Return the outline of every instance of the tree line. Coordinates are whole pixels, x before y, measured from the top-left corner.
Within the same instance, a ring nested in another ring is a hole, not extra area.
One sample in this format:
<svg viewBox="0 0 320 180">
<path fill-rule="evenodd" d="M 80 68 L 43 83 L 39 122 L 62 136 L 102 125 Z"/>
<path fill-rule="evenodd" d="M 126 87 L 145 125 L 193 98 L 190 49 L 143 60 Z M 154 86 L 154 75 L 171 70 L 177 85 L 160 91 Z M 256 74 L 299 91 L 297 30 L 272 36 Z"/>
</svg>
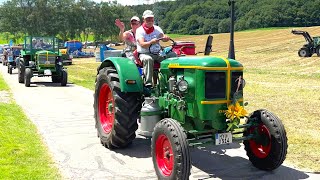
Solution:
<svg viewBox="0 0 320 180">
<path fill-rule="evenodd" d="M 116 38 L 119 31 L 114 24 L 114 19 L 119 18 L 125 22 L 128 29 L 129 27 L 129 20 L 131 16 L 137 15 L 141 18 L 143 11 L 150 8 L 155 14 L 155 22 L 167 33 L 199 35 L 202 34 L 221 33 L 229 31 L 230 21 L 230 8 L 228 5 L 228 0 L 187 0 L 165 1 L 156 3 L 152 5 L 126 6 L 122 6 L 113 2 L 106 2 L 96 3 L 90 0 L 10 0 L 0 5 L 0 32 L 6 36 L 13 35 L 14 39 L 20 38 L 25 35 L 58 36 L 62 39 L 78 39 L 84 41 L 91 35 L 98 41 L 104 40 L 107 38 Z M 320 25 L 319 17 L 320 11 L 320 0 L 236 0 L 236 11 L 235 15 L 236 19 L 235 29 L 238 30 L 273 27 L 292 27 L 315 26 Z"/>
</svg>

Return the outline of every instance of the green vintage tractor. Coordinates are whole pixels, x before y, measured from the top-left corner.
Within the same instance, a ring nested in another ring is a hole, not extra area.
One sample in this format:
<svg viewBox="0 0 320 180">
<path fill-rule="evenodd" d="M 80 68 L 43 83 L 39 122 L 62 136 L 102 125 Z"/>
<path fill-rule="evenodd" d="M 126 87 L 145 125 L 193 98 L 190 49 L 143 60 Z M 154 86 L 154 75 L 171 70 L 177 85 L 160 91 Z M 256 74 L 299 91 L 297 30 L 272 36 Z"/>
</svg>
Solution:
<svg viewBox="0 0 320 180">
<path fill-rule="evenodd" d="M 19 83 L 24 83 L 26 87 L 29 87 L 31 83 L 31 78 L 34 76 L 43 77 L 47 76 L 51 76 L 53 83 L 60 83 L 62 87 L 67 85 L 67 72 L 63 65 L 62 59 L 59 50 L 58 43 L 58 39 L 54 37 L 44 37 L 26 36 L 24 39 L 24 44 L 21 53 L 20 57 L 16 60 L 18 69 L 18 79 Z"/>
<path fill-rule="evenodd" d="M 273 113 L 264 109 L 256 110 L 246 117 L 244 108 L 243 89 L 245 84 L 242 64 L 230 57 L 234 57 L 233 44 L 230 49 L 229 58 L 209 56 L 183 56 L 165 59 L 161 62 L 155 86 L 152 90 L 150 95 L 144 86 L 141 76 L 135 64 L 127 58 L 115 57 L 106 58 L 97 69 L 97 73 L 94 98 L 94 107 L 95 125 L 102 145 L 109 149 L 118 148 L 124 148 L 131 144 L 137 133 L 151 139 L 151 152 L 155 171 L 159 179 L 189 179 L 191 166 L 189 147 L 206 144 L 220 145 L 243 141 L 249 159 L 256 168 L 268 171 L 278 168 L 284 162 L 287 152 L 287 139 L 285 129 L 280 119 Z M 233 27 L 231 33 L 231 42 L 233 43 Z M 246 123 L 239 123 L 243 119 Z M 211 47 L 210 43 L 205 46 Z"/>
</svg>

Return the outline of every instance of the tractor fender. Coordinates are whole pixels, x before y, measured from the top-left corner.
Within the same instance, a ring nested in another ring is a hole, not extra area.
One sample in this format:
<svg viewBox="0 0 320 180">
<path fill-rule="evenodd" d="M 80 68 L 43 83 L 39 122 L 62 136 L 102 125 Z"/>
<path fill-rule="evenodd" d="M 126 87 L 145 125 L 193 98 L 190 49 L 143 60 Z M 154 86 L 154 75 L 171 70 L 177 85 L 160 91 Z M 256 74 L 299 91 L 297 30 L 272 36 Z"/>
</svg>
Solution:
<svg viewBox="0 0 320 180">
<path fill-rule="evenodd" d="M 106 67 L 115 67 L 117 71 L 119 77 L 121 92 L 143 92 L 143 82 L 141 76 L 137 67 L 135 63 L 131 60 L 127 58 L 123 57 L 109 57 L 104 60 L 97 69 L 97 74 L 98 74 L 100 70 Z"/>
</svg>

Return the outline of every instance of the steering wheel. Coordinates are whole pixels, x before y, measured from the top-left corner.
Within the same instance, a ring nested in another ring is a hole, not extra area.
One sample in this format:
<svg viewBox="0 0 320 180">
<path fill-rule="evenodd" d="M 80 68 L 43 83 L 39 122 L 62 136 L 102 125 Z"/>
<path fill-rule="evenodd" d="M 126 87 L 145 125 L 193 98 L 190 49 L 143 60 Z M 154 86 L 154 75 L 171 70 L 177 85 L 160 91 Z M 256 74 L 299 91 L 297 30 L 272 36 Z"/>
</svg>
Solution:
<svg viewBox="0 0 320 180">
<path fill-rule="evenodd" d="M 153 54 L 154 55 L 160 55 L 161 53 L 165 48 L 174 46 L 176 42 L 172 39 L 170 38 L 169 40 L 173 43 L 169 46 L 164 47 L 160 45 L 160 43 L 153 44 L 149 46 L 149 53 Z M 164 38 L 158 38 L 157 40 L 159 41 L 163 39 Z"/>
</svg>

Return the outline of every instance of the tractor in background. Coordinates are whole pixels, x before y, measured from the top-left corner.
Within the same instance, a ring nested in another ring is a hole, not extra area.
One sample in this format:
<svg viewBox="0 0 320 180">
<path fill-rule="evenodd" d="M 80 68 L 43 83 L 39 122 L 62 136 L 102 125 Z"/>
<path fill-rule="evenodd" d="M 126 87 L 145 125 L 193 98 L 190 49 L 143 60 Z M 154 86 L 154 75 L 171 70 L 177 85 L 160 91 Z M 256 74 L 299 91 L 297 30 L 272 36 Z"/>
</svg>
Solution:
<svg viewBox="0 0 320 180">
<path fill-rule="evenodd" d="M 22 46 L 12 46 L 11 45 L 10 50 L 8 54 L 7 61 L 8 64 L 7 65 L 8 70 L 6 71 L 10 74 L 12 74 L 12 70 L 15 69 L 16 69 L 17 66 L 16 59 L 17 58 L 20 56 L 20 51 L 22 50 Z"/>
<path fill-rule="evenodd" d="M 243 66 L 240 62 L 235 60 L 233 41 L 233 28 L 232 27 L 229 53 L 229 58 L 210 56 L 181 56 L 169 58 L 162 61 L 156 77 L 157 82 L 151 92 L 144 86 L 143 81 L 136 64 L 130 59 L 123 57 L 109 57 L 104 60 L 97 69 L 94 99 L 94 110 L 95 124 L 101 144 L 109 149 L 124 148 L 131 144 L 136 136 L 136 132 L 140 135 L 151 139 L 151 151 L 154 168 L 158 179 L 178 179 L 185 180 L 189 179 L 191 168 L 191 159 L 189 148 L 195 146 L 207 144 L 221 145 L 236 142 L 243 142 L 246 151 L 250 161 L 256 167 L 262 170 L 270 171 L 279 167 L 285 159 L 287 152 L 287 138 L 285 129 L 280 119 L 273 113 L 265 109 L 256 110 L 247 116 L 244 110 L 244 104 L 243 92 L 245 85 Z M 205 55 L 210 54 L 212 39 L 208 38 Z M 231 10 L 234 15 L 234 0 L 230 0 Z M 246 123 L 240 124 L 240 118 L 244 118 Z M 235 26 L 232 18 L 231 27 Z"/>
<path fill-rule="evenodd" d="M 68 77 L 67 70 L 63 66 L 61 55 L 59 51 L 59 46 L 58 39 L 54 37 L 46 37 L 26 36 L 24 39 L 24 43 L 23 48 L 21 51 L 21 55 L 17 61 L 18 73 L 18 79 L 19 83 L 24 83 L 26 87 L 29 87 L 31 83 L 31 78 L 34 76 L 43 77 L 48 76 L 52 78 L 52 83 L 60 83 L 62 87 L 67 85 L 67 75 Z"/>
<path fill-rule="evenodd" d="M 302 46 L 298 52 L 298 55 L 301 57 L 311 57 L 315 52 L 319 58 L 320 56 L 320 36 L 313 37 L 311 38 L 310 34 L 306 31 L 292 30 L 292 34 L 299 35 L 305 36 L 304 37 L 307 43 Z"/>
</svg>

